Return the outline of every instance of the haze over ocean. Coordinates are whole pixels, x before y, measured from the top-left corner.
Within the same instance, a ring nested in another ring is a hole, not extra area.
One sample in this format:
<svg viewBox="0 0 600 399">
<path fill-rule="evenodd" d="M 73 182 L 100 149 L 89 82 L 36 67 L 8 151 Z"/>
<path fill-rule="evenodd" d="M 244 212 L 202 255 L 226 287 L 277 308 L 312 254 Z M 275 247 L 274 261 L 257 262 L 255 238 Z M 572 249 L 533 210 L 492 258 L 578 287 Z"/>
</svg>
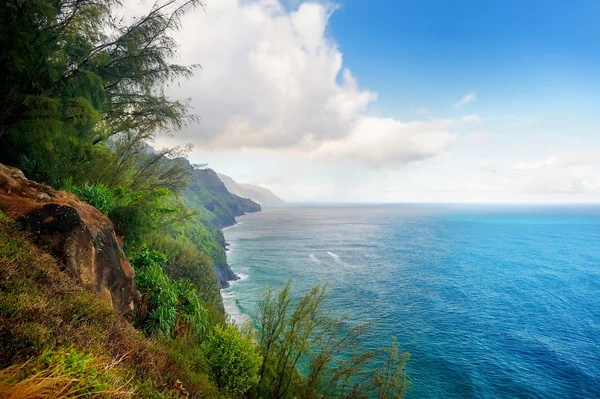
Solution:
<svg viewBox="0 0 600 399">
<path fill-rule="evenodd" d="M 600 206 L 388 205 L 302 206 L 269 209 L 240 218 L 238 225 L 224 231 L 226 239 L 232 245 L 227 257 L 233 270 L 244 277 L 223 293 L 228 312 L 240 320 L 254 315 L 256 295 L 267 285 L 279 287 L 293 276 L 296 296 L 317 284 L 329 283 L 331 295 L 325 305 L 337 315 L 347 314 L 353 322 L 377 321 L 376 335 L 370 345 L 384 347 L 392 335 L 397 337 L 402 349 L 411 353 L 408 370 L 413 386 L 407 398 L 597 398 L 600 392 L 600 212 Z"/>
</svg>

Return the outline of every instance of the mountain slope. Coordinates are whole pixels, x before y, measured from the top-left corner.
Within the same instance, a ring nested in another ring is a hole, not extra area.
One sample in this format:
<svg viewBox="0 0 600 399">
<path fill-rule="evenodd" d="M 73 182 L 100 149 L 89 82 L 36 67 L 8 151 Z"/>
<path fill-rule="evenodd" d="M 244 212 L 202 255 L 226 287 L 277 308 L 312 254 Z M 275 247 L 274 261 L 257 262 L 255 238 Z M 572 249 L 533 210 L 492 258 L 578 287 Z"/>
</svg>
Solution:
<svg viewBox="0 0 600 399">
<path fill-rule="evenodd" d="M 214 215 L 212 221 L 215 226 L 219 228 L 227 227 L 235 224 L 235 217 L 243 215 L 250 212 L 260 212 L 261 206 L 246 197 L 242 197 L 230 192 L 219 178 L 216 172 L 211 169 L 194 169 L 191 174 L 189 185 L 184 191 L 184 196 L 198 202 L 200 204 Z"/>
<path fill-rule="evenodd" d="M 229 192 L 223 183 L 212 169 L 202 169 L 194 168 L 186 158 L 179 158 L 168 162 L 178 162 L 181 166 L 190 170 L 188 185 L 181 193 L 183 201 L 188 208 L 196 213 L 192 221 L 176 232 L 170 232 L 174 239 L 185 241 L 189 241 L 200 251 L 212 258 L 212 265 L 221 288 L 229 285 L 228 281 L 237 280 L 237 275 L 228 267 L 225 249 L 225 240 L 221 229 L 236 224 L 235 217 L 248 213 L 261 211 L 260 205 L 247 198 L 242 198 Z"/>
<path fill-rule="evenodd" d="M 248 198 L 255 202 L 260 204 L 263 206 L 274 206 L 283 204 L 285 202 L 268 189 L 263 187 L 249 184 L 237 183 L 231 177 L 217 173 L 219 178 L 230 192 L 244 198 Z"/>
</svg>

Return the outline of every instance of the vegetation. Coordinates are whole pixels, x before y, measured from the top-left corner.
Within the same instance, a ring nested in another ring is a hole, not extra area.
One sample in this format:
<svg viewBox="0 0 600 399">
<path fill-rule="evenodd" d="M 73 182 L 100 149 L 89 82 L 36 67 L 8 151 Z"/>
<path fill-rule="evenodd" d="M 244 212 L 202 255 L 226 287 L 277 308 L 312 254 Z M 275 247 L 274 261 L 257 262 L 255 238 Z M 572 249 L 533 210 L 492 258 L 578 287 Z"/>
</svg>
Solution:
<svg viewBox="0 0 600 399">
<path fill-rule="evenodd" d="M 195 66 L 182 66 L 168 62 L 174 57 L 177 47 L 169 33 L 178 27 L 180 18 L 185 12 L 203 4 L 198 0 L 169 0 L 157 2 L 153 8 L 130 24 L 117 14 L 116 0 L 15 0 L 3 2 L 0 8 L 1 35 L 0 44 L 2 50 L 0 72 L 3 77 L 0 87 L 0 139 L 2 143 L 2 158 L 13 164 L 23 163 L 35 179 L 77 176 L 86 172 L 92 157 L 100 152 L 93 146 L 119 134 L 134 135 L 137 141 L 152 138 L 157 132 L 181 127 L 187 120 L 187 104 L 167 98 L 163 92 L 163 84 L 190 75 Z"/>
<path fill-rule="evenodd" d="M 195 287 L 187 280 L 172 281 L 164 272 L 161 265 L 166 261 L 166 257 L 161 253 L 149 250 L 145 245 L 131 261 L 136 271 L 136 279 L 137 287 L 142 295 L 142 300 L 136 311 L 136 323 L 150 335 L 154 335 L 159 338 L 172 337 L 181 337 L 198 342 L 202 337 L 208 328 L 207 311 L 196 294 Z"/>
<path fill-rule="evenodd" d="M 95 375 L 94 366 L 103 371 L 108 365 L 116 385 L 120 381 L 127 383 L 122 390 L 133 393 L 133 397 L 145 398 L 154 397 L 169 397 L 173 382 L 178 379 L 182 380 L 190 394 L 208 397 L 218 397 L 218 390 L 210 379 L 210 367 L 206 362 L 197 345 L 190 340 L 166 338 L 160 340 L 146 335 L 134 328 L 130 322 L 91 293 L 78 286 L 75 282 L 60 271 L 60 267 L 53 258 L 26 241 L 21 233 L 17 232 L 14 223 L 0 216 L 0 368 L 10 367 L 0 375 L 4 389 L 13 385 L 15 370 L 28 370 L 23 363 L 39 365 L 40 356 L 51 353 L 76 353 L 73 358 L 83 357 L 81 367 L 92 367 L 90 373 Z M 56 377 L 59 369 L 48 366 L 42 375 Z M 28 377 L 35 375 L 28 372 L 23 376 L 27 381 L 23 386 L 33 381 Z"/>
<path fill-rule="evenodd" d="M 222 236 L 213 223 L 233 210 L 221 197 L 185 198 L 203 190 L 202 182 L 195 182 L 193 188 L 188 187 L 194 167 L 181 158 L 191 149 L 189 145 L 154 150 L 149 145 L 157 134 L 170 134 L 196 118 L 188 113 L 187 102 L 170 99 L 164 93 L 165 86 L 190 76 L 196 65 L 184 66 L 172 63 L 178 46 L 171 36 L 185 13 L 204 4 L 201 0 L 159 0 L 145 13 L 132 18 L 122 18 L 118 0 L 13 0 L 0 3 L 0 55 L 2 79 L 0 88 L 0 162 L 21 168 L 28 178 L 71 192 L 109 216 L 131 256 L 145 243 L 170 256 L 163 269 L 170 278 L 191 280 L 212 321 L 224 322 L 224 313 L 213 265 L 226 263 Z"/>
<path fill-rule="evenodd" d="M 8 0 L 0 3 L 0 162 L 21 168 L 27 177 L 70 192 L 110 217 L 136 272 L 136 285 L 142 296 L 131 315 L 121 315 L 65 275 L 54 259 L 26 241 L 11 221 L 0 212 L 0 368 L 0 397 L 175 397 L 185 389 L 190 397 L 324 398 L 353 397 L 401 398 L 406 393 L 407 381 L 404 365 L 409 356 L 399 353 L 395 341 L 386 352 L 361 349 L 372 325 L 351 326 L 346 319 L 331 318 L 322 305 L 327 296 L 326 286 L 317 286 L 298 301 L 292 299 L 290 282 L 280 291 L 269 289 L 261 296 L 255 330 L 227 325 L 214 266 L 227 264 L 221 227 L 232 223 L 236 214 L 259 209 L 259 205 L 229 194 L 214 172 L 181 158 L 191 149 L 185 146 L 155 150 L 149 145 L 158 133 L 172 133 L 193 119 L 186 102 L 169 99 L 164 93 L 165 85 L 190 76 L 195 66 L 183 66 L 172 63 L 178 47 L 171 35 L 186 12 L 203 5 L 202 0 L 158 0 L 147 13 L 132 19 L 119 16 L 119 0 Z"/>
<path fill-rule="evenodd" d="M 371 324 L 349 325 L 345 319 L 332 318 L 322 305 L 327 296 L 327 286 L 316 286 L 294 305 L 290 281 L 279 291 L 267 289 L 259 301 L 257 323 L 257 341 L 262 351 L 263 363 L 260 372 L 260 381 L 256 389 L 256 397 L 284 398 L 289 397 L 318 398 L 337 398 L 360 397 L 395 398 L 404 396 L 408 383 L 404 369 L 409 354 L 399 355 L 395 340 L 387 350 L 375 352 L 361 349 L 371 330 Z"/>
<path fill-rule="evenodd" d="M 201 347 L 213 371 L 215 382 L 219 388 L 232 397 L 240 397 L 259 383 L 259 370 L 262 360 L 258 347 L 253 343 L 251 330 L 245 334 L 232 325 L 228 325 L 224 327 L 216 326 Z"/>
<path fill-rule="evenodd" d="M 133 392 L 126 389 L 125 379 L 119 373 L 115 367 L 117 362 L 103 363 L 91 354 L 81 353 L 74 349 L 60 349 L 54 351 L 46 350 L 40 356 L 33 358 L 26 362 L 12 366 L 0 371 L 0 396 L 4 398 L 19 399 L 17 398 L 46 397 L 61 398 L 76 397 L 89 398 L 109 395 L 114 398 L 128 398 L 132 396 Z"/>
</svg>

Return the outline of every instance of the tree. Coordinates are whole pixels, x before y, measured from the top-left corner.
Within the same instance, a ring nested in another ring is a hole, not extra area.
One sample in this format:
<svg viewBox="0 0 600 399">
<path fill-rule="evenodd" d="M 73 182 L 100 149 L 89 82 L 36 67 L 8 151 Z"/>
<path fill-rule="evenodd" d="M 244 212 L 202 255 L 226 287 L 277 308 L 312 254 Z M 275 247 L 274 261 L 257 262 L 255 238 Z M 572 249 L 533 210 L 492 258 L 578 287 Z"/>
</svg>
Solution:
<svg viewBox="0 0 600 399">
<path fill-rule="evenodd" d="M 400 353 L 397 344 L 396 339 L 392 337 L 392 342 L 383 352 L 385 359 L 383 363 L 373 374 L 373 389 L 378 399 L 402 399 L 406 394 L 409 384 L 405 368 L 406 363 L 410 357 L 409 353 Z"/>
<path fill-rule="evenodd" d="M 158 131 L 170 131 L 180 129 L 189 119 L 187 102 L 169 99 L 164 93 L 165 84 L 190 76 L 196 65 L 184 66 L 172 63 L 178 46 L 170 35 L 177 28 L 184 13 L 203 4 L 201 0 L 158 0 L 149 12 L 129 24 L 115 13 L 118 0 L 9 0 L 0 3 L 0 74 L 3 78 L 0 82 L 0 160 L 6 163 L 29 166 L 32 172 L 39 172 L 41 176 L 33 176 L 51 183 L 86 165 L 98 150 L 95 146 L 105 143 L 109 137 L 127 133 L 149 141 Z"/>
<path fill-rule="evenodd" d="M 373 323 L 364 323 L 352 326 L 345 317 L 335 319 L 322 307 L 327 295 L 327 285 L 315 286 L 296 303 L 291 296 L 291 280 L 279 292 L 269 287 L 258 300 L 257 341 L 260 345 L 264 361 L 259 372 L 260 381 L 255 391 L 256 397 L 282 398 L 287 397 L 316 398 L 355 398 L 368 396 L 380 398 L 403 398 L 406 392 L 407 380 L 404 365 L 408 358 L 408 354 L 399 355 L 395 340 L 387 350 L 373 351 L 363 349 L 363 343 L 372 331 Z"/>
<path fill-rule="evenodd" d="M 215 381 L 219 388 L 232 397 L 241 397 L 259 382 L 259 369 L 263 363 L 259 348 L 253 343 L 251 335 L 245 335 L 232 325 L 221 326 L 217 325 L 210 334 L 207 340 L 203 343 L 201 348 L 213 370 Z"/>
</svg>

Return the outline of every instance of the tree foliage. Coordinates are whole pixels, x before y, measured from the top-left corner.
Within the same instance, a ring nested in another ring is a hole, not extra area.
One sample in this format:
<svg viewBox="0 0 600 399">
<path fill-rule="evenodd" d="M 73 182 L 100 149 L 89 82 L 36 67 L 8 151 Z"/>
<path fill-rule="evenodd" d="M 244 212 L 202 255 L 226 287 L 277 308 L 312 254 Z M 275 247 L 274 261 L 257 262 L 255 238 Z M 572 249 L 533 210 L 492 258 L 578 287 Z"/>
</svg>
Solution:
<svg viewBox="0 0 600 399">
<path fill-rule="evenodd" d="M 158 132 L 177 130 L 189 119 L 187 103 L 169 98 L 164 93 L 165 84 L 190 76 L 196 65 L 183 66 L 171 62 L 177 52 L 177 44 L 170 34 L 177 28 L 184 13 L 203 4 L 201 0 L 160 0 L 145 14 L 131 22 L 118 15 L 118 0 L 10 0 L 0 3 L 0 77 L 0 159 L 6 163 L 19 164 L 24 158 L 37 161 L 39 171 L 49 168 L 61 178 L 73 174 L 73 170 L 86 165 L 95 155 L 98 144 L 105 144 L 109 137 L 127 134 L 150 139 Z"/>
<path fill-rule="evenodd" d="M 294 303 L 291 293 L 291 280 L 281 290 L 267 289 L 258 301 L 257 332 L 257 341 L 260 346 L 264 360 L 260 370 L 260 381 L 255 391 L 256 397 L 284 398 L 288 397 L 317 398 L 353 398 L 357 397 L 404 398 L 408 384 L 404 368 L 409 354 L 399 355 L 395 340 L 387 350 L 373 351 L 363 349 L 363 343 L 371 332 L 371 324 L 350 325 L 346 318 L 334 318 L 322 307 L 327 295 L 327 286 L 315 286 L 298 301 Z"/>
</svg>

